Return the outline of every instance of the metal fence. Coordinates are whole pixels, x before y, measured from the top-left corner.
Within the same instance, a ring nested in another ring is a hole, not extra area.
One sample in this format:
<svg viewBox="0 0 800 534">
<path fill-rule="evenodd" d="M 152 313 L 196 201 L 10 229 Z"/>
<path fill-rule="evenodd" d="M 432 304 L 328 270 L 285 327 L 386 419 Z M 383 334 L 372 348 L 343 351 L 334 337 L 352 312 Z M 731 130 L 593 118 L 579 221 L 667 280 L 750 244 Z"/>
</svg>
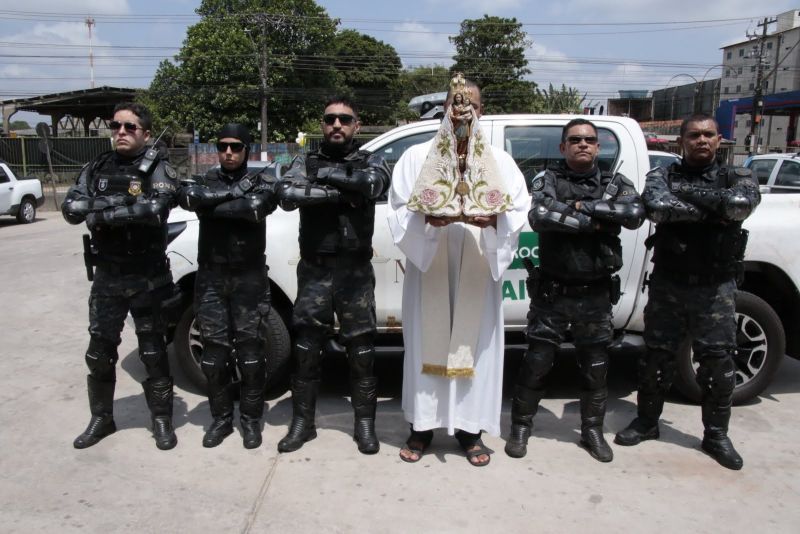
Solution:
<svg viewBox="0 0 800 534">
<path fill-rule="evenodd" d="M 56 181 L 60 183 L 72 182 L 83 165 L 101 153 L 111 149 L 110 138 L 96 137 L 87 138 L 51 138 L 51 158 Z M 42 139 L 38 137 L 20 137 L 16 138 L 0 137 L 0 158 L 8 164 L 17 175 L 35 175 L 41 179 L 48 178 L 50 173 Z"/>
</svg>

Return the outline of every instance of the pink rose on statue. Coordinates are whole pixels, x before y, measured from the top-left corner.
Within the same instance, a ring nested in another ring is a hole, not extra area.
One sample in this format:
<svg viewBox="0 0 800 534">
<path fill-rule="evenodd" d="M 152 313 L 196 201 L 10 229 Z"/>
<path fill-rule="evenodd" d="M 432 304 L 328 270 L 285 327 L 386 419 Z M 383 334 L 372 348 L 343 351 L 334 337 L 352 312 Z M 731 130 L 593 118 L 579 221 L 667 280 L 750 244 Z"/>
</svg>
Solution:
<svg viewBox="0 0 800 534">
<path fill-rule="evenodd" d="M 431 189 L 423 189 L 420 195 L 420 202 L 424 205 L 431 205 L 435 203 L 438 198 L 438 194 L 435 190 Z"/>
<path fill-rule="evenodd" d="M 486 197 L 486 201 L 488 205 L 493 206 L 498 206 L 502 204 L 504 200 L 503 195 L 500 191 L 495 189 L 487 192 Z"/>
</svg>

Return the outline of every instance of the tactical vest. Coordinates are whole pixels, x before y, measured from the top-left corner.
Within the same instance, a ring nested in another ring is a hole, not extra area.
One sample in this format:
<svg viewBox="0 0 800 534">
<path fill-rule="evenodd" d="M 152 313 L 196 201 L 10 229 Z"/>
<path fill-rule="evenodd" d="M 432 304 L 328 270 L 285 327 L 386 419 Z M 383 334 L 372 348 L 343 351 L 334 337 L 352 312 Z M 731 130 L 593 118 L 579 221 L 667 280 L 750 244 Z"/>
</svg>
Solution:
<svg viewBox="0 0 800 534">
<path fill-rule="evenodd" d="M 620 229 L 617 225 L 610 231 L 572 234 L 561 232 L 539 232 L 539 250 L 540 266 L 543 272 L 558 280 L 567 281 L 590 281 L 605 278 L 622 268 L 622 249 L 619 237 Z M 594 188 L 589 181 L 574 182 L 568 179 L 563 169 L 550 169 L 556 175 L 556 196 L 558 201 L 569 204 L 577 200 L 601 200 L 610 182 L 619 186 L 612 173 L 598 172 L 597 179 L 600 185 Z"/>
<path fill-rule="evenodd" d="M 213 216 L 213 209 L 202 210 L 198 212 L 199 224 L 198 262 L 202 264 L 226 264 L 233 267 L 250 267 L 263 266 L 265 262 L 266 232 L 266 221 L 252 222 L 242 219 L 218 218 Z M 223 188 L 227 189 L 246 173 L 246 168 L 235 177 L 226 175 L 217 169 L 210 170 L 205 177 L 205 185 L 212 189 Z"/>
<path fill-rule="evenodd" d="M 708 276 L 724 278 L 737 275 L 743 259 L 746 246 L 746 231 L 742 230 L 742 222 L 731 222 L 724 224 L 712 221 L 695 222 L 661 223 L 656 226 L 656 233 L 652 236 L 654 272 L 678 273 L 690 275 Z M 726 166 L 717 169 L 716 182 L 706 182 L 699 176 L 688 176 L 680 172 L 674 165 L 669 168 L 667 181 L 671 190 L 679 188 L 681 183 L 690 183 L 695 187 L 707 186 L 708 189 L 724 189 L 728 187 L 728 170 Z"/>
<path fill-rule="evenodd" d="M 372 239 L 374 228 L 375 202 L 354 193 L 352 198 L 357 201 L 355 206 L 345 202 L 318 205 L 300 208 L 300 219 L 299 240 L 301 256 L 305 258 L 312 258 L 317 256 L 343 253 L 368 258 L 372 257 Z M 360 151 L 350 154 L 345 159 L 337 160 L 332 159 L 319 150 L 306 156 L 306 167 L 308 181 L 314 183 L 318 170 L 325 167 L 334 167 L 350 171 L 366 168 L 369 153 Z"/>
<path fill-rule="evenodd" d="M 97 225 L 91 229 L 93 247 L 98 251 L 98 260 L 114 263 L 141 263 L 145 265 L 159 265 L 164 258 L 167 245 L 167 227 L 166 221 L 158 227 L 136 224 L 129 224 L 117 226 Z M 120 194 L 131 197 L 131 202 L 140 195 L 152 193 L 153 170 L 146 175 L 137 169 L 144 153 L 130 161 L 119 157 L 115 152 L 111 151 L 100 155 L 91 166 L 87 180 L 88 192 L 93 196 L 105 196 Z M 157 161 L 151 169 L 163 164 Z"/>
</svg>

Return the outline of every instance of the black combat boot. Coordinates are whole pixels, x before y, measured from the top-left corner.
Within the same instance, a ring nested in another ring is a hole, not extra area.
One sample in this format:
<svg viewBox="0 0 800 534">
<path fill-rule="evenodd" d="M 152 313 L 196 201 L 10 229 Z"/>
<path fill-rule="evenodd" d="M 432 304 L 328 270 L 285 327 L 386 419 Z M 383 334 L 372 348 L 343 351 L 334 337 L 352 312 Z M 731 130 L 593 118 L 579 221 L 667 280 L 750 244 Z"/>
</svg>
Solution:
<svg viewBox="0 0 800 534">
<path fill-rule="evenodd" d="M 734 447 L 730 439 L 727 435 L 731 409 L 730 403 L 721 403 L 709 397 L 702 400 L 702 418 L 705 429 L 701 447 L 707 453 L 721 465 L 732 470 L 740 470 L 743 466 L 743 460 Z"/>
<path fill-rule="evenodd" d="M 543 391 L 533 390 L 520 385 L 515 386 L 515 394 L 512 401 L 511 422 L 511 428 L 508 440 L 505 446 L 505 451 L 507 455 L 513 458 L 521 458 L 525 456 L 527 452 L 527 443 L 532 431 L 532 422 L 540 401 L 543 395 Z"/>
<path fill-rule="evenodd" d="M 259 447 L 262 443 L 262 432 L 261 423 L 264 405 L 264 388 L 261 386 L 246 386 L 243 384 L 240 391 L 240 421 L 244 448 L 249 449 L 253 449 Z"/>
<path fill-rule="evenodd" d="M 615 437 L 614 442 L 619 445 L 626 446 L 634 446 L 644 441 L 657 439 L 660 437 L 658 421 L 663 410 L 664 398 L 662 392 L 650 392 L 644 391 L 640 388 L 637 394 L 637 417 L 633 419 L 626 428 L 618 432 Z"/>
<path fill-rule="evenodd" d="M 212 448 L 221 444 L 225 438 L 233 432 L 233 404 L 227 384 L 213 383 L 209 382 L 208 389 L 210 411 L 214 419 L 205 434 L 202 441 L 203 447 Z"/>
<path fill-rule="evenodd" d="M 354 433 L 353 438 L 357 443 L 359 451 L 364 454 L 374 454 L 379 451 L 380 445 L 375 432 L 375 420 L 377 400 L 377 378 L 370 377 L 354 380 L 351 385 L 352 391 L 352 403 L 354 411 Z"/>
<path fill-rule="evenodd" d="M 115 432 L 116 428 L 113 416 L 113 401 L 115 382 L 102 382 L 88 374 L 87 379 L 87 386 L 91 417 L 90 421 L 85 431 L 74 440 L 73 445 L 76 449 L 83 449 L 94 445 L 107 436 Z"/>
<path fill-rule="evenodd" d="M 606 409 L 607 389 L 602 388 L 595 390 L 583 392 L 580 400 L 581 418 L 582 422 L 581 429 L 581 443 L 589 452 L 592 457 L 601 462 L 611 462 L 613 458 L 613 452 L 603 436 L 603 422 Z"/>
<path fill-rule="evenodd" d="M 148 379 L 142 384 L 146 400 L 151 413 L 153 435 L 157 446 L 161 450 L 168 450 L 174 448 L 177 443 L 177 439 L 172 422 L 173 406 L 173 382 L 171 377 Z"/>
<path fill-rule="evenodd" d="M 320 379 L 308 380 L 294 376 L 292 380 L 292 393 L 293 415 L 288 433 L 278 444 L 278 452 L 293 452 L 302 447 L 304 443 L 317 437 L 314 420 L 316 401 Z"/>
</svg>

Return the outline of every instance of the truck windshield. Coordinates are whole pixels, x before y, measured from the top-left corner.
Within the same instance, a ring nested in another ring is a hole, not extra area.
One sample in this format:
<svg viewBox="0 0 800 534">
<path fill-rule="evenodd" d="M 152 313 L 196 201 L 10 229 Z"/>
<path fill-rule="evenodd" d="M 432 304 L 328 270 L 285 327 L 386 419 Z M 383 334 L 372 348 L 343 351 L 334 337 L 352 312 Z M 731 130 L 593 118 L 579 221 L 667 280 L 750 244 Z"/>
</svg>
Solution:
<svg viewBox="0 0 800 534">
<path fill-rule="evenodd" d="M 559 149 L 561 137 L 562 125 L 548 125 L 546 126 L 506 126 L 505 131 L 505 150 L 513 157 L 524 176 L 529 187 L 532 179 L 549 165 L 564 161 Z M 600 127 L 598 131 L 600 150 L 598 165 L 602 171 L 609 171 L 613 169 L 619 154 L 619 142 L 614 133 L 607 129 Z"/>
</svg>

